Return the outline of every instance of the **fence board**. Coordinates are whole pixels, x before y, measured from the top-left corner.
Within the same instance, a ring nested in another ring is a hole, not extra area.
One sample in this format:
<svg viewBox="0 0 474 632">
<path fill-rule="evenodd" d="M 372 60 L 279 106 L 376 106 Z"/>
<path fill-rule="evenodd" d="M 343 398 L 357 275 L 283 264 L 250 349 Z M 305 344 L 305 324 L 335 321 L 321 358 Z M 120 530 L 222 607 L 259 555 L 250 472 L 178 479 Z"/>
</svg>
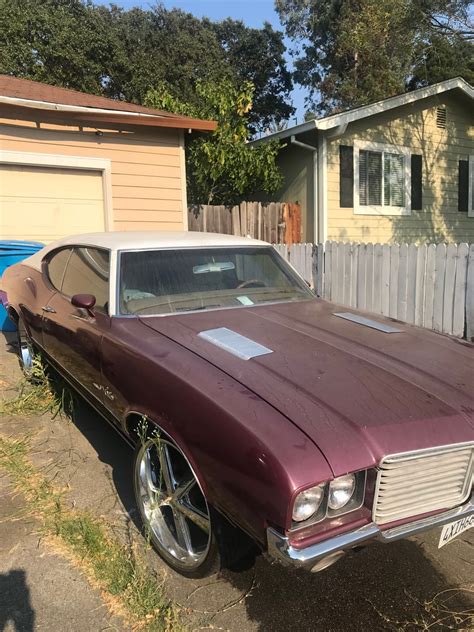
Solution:
<svg viewBox="0 0 474 632">
<path fill-rule="evenodd" d="M 374 277 L 374 244 L 368 243 L 366 249 L 366 304 L 365 309 L 369 311 L 373 311 L 373 299 Z"/>
<path fill-rule="evenodd" d="M 415 244 L 411 244 L 408 246 L 407 269 L 407 299 L 406 318 L 406 322 L 413 324 L 415 320 L 416 294 L 417 268 L 417 257 L 418 249 Z"/>
<path fill-rule="evenodd" d="M 422 245 L 417 248 L 416 267 L 415 294 L 415 303 L 414 324 L 422 327 L 424 319 L 425 282 L 426 274 L 426 259 L 427 249 L 426 245 Z"/>
<path fill-rule="evenodd" d="M 445 281 L 446 259 L 446 248 L 445 244 L 437 244 L 436 248 L 435 263 L 434 299 L 433 308 L 433 329 L 440 332 L 442 331 L 443 311 L 444 287 Z"/>
<path fill-rule="evenodd" d="M 353 247 L 351 243 L 343 244 L 344 256 L 344 281 L 343 296 L 342 303 L 345 305 L 352 305 L 352 293 L 351 291 L 353 288 L 351 281 L 352 277 L 352 253 Z"/>
<path fill-rule="evenodd" d="M 452 330 L 453 322 L 454 294 L 456 270 L 457 248 L 456 244 L 449 244 L 446 251 L 446 261 L 445 278 L 443 302 L 443 320 L 442 331 L 449 334 Z"/>
<path fill-rule="evenodd" d="M 391 250 L 389 244 L 384 244 L 382 248 L 382 271 L 381 286 L 382 298 L 381 296 L 382 314 L 388 317 L 390 310 L 390 270 Z"/>
<path fill-rule="evenodd" d="M 408 244 L 401 244 L 399 251 L 399 259 L 398 282 L 397 305 L 397 313 L 396 318 L 403 321 L 407 322 L 407 289 L 408 267 Z"/>
<path fill-rule="evenodd" d="M 429 244 L 427 251 L 426 271 L 425 280 L 425 302 L 423 326 L 432 330 L 433 326 L 434 300 L 435 271 L 436 251 L 436 244 Z"/>
<path fill-rule="evenodd" d="M 467 283 L 467 275 L 469 251 L 469 247 L 467 243 L 458 244 L 456 256 L 456 270 L 454 290 L 453 309 L 453 313 L 452 334 L 458 337 L 462 337 L 464 333 Z"/>
<path fill-rule="evenodd" d="M 382 245 L 378 243 L 374 247 L 374 276 L 373 285 L 372 304 L 372 308 L 375 313 L 381 313 L 382 309 Z"/>
<path fill-rule="evenodd" d="M 359 244 L 358 249 L 358 261 L 357 284 L 357 300 L 356 304 L 359 309 L 366 310 L 366 266 L 367 260 L 366 244 Z"/>
<path fill-rule="evenodd" d="M 399 276 L 400 254 L 400 248 L 398 244 L 393 244 L 390 249 L 390 268 L 389 291 L 389 316 L 393 318 L 397 318 L 398 312 L 398 282 Z"/>
</svg>

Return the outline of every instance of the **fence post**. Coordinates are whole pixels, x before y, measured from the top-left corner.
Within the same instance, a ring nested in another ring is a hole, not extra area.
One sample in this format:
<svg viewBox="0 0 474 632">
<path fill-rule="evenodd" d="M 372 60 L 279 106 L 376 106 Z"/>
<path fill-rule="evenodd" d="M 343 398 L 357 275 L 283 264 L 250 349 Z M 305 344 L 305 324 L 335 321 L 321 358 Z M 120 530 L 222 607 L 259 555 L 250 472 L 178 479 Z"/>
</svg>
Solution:
<svg viewBox="0 0 474 632">
<path fill-rule="evenodd" d="M 466 337 L 468 341 L 474 341 L 474 244 L 471 244 L 469 250 L 467 277 L 466 298 L 465 308 L 466 310 Z"/>
</svg>

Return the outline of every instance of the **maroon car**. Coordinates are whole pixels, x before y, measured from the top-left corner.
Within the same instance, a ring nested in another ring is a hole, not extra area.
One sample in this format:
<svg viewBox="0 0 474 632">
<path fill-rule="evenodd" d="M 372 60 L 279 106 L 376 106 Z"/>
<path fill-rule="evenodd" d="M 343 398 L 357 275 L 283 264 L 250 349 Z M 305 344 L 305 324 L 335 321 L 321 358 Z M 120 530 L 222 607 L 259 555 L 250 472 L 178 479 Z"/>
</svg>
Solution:
<svg viewBox="0 0 474 632">
<path fill-rule="evenodd" d="M 177 571 L 193 577 L 218 570 L 249 538 L 279 561 L 316 571 L 325 568 L 349 550 L 375 540 L 389 542 L 435 527 L 441 527 L 440 546 L 474 524 L 472 491 L 474 440 L 474 346 L 411 326 L 342 309 L 316 298 L 301 278 L 268 244 L 250 239 L 198 233 L 104 233 L 66 238 L 8 269 L 1 280 L 10 317 L 18 324 L 20 360 L 26 373 L 32 370 L 33 354 L 39 350 L 88 401 L 135 446 L 133 472 L 136 501 L 143 523 L 158 553 Z"/>
</svg>

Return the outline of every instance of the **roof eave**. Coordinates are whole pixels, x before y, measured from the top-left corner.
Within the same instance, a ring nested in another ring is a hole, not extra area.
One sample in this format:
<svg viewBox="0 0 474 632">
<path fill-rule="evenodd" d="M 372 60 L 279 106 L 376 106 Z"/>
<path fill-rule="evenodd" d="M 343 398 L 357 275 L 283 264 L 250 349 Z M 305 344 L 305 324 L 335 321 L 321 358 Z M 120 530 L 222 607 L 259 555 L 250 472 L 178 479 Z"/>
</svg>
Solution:
<svg viewBox="0 0 474 632">
<path fill-rule="evenodd" d="M 218 122 L 174 115 L 170 114 L 166 116 L 161 115 L 141 114 L 133 112 L 113 111 L 106 111 L 100 109 L 68 106 L 67 108 L 61 108 L 55 109 L 47 106 L 51 104 L 43 104 L 39 102 L 25 103 L 0 102 L 0 117 L 36 121 L 48 121 L 61 124 L 66 124 L 71 121 L 87 125 L 95 126 L 99 123 L 105 123 L 132 126 L 149 127 L 159 127 L 185 129 L 201 131 L 215 131 Z"/>
<path fill-rule="evenodd" d="M 340 113 L 319 119 L 315 119 L 286 129 L 282 131 L 267 135 L 253 141 L 252 144 L 258 144 L 276 139 L 283 139 L 316 129 L 324 132 L 350 123 L 368 117 L 427 98 L 450 91 L 454 89 L 459 89 L 469 97 L 474 100 L 474 88 L 461 77 L 457 77 L 386 99 L 345 112 Z"/>
</svg>

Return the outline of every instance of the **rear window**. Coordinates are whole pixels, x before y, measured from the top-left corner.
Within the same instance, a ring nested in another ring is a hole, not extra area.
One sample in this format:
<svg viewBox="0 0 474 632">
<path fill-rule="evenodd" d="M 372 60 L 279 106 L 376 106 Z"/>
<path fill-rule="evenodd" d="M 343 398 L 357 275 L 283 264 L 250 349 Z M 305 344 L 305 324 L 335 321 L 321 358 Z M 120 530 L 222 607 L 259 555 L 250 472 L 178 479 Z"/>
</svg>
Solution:
<svg viewBox="0 0 474 632">
<path fill-rule="evenodd" d="M 68 263 L 62 286 L 62 292 L 66 295 L 70 297 L 76 294 L 93 294 L 96 299 L 96 303 L 95 308 L 104 311 L 108 311 L 109 289 L 109 252 L 101 249 L 82 247 L 84 248 L 75 248 Z"/>
<path fill-rule="evenodd" d="M 70 248 L 64 248 L 61 250 L 57 251 L 50 256 L 47 263 L 47 273 L 49 280 L 53 287 L 59 291 L 61 290 L 64 274 L 72 249 Z"/>
<path fill-rule="evenodd" d="M 119 302 L 121 314 L 164 314 L 209 309 L 250 306 L 267 302 L 295 301 L 314 297 L 307 286 L 273 248 L 221 248 L 169 250 L 155 250 L 120 253 L 120 268 Z"/>
</svg>

